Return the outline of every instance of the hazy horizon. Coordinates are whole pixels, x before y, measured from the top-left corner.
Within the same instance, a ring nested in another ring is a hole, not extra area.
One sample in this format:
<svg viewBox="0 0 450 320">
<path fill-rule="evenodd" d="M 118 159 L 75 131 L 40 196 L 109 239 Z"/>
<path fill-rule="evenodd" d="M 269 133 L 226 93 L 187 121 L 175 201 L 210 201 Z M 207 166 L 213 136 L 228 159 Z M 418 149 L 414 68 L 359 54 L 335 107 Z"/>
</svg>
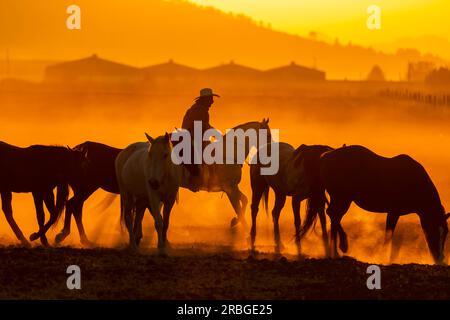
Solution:
<svg viewBox="0 0 450 320">
<path fill-rule="evenodd" d="M 450 42 L 443 41 L 439 45 L 425 37 L 418 40 L 403 41 L 402 49 L 409 48 L 409 44 L 414 44 L 413 50 L 404 50 L 397 52 L 394 38 L 377 36 L 372 39 L 377 43 L 383 43 L 380 47 L 370 46 L 362 40 L 369 35 L 395 34 L 396 25 L 390 25 L 389 10 L 393 6 L 382 2 L 382 25 L 380 30 L 368 30 L 366 24 L 367 15 L 365 7 L 360 4 L 350 6 L 339 15 L 341 22 L 350 25 L 355 32 L 361 29 L 366 36 L 353 35 L 343 29 L 329 24 L 319 14 L 317 23 L 323 23 L 324 29 L 316 28 L 314 24 L 309 24 L 311 14 L 317 10 L 317 5 L 310 5 L 310 12 L 295 5 L 286 17 L 295 16 L 307 27 L 308 31 L 300 32 L 274 24 L 260 23 L 257 16 L 244 11 L 246 16 L 240 15 L 241 7 L 236 6 L 232 14 L 225 10 L 221 11 L 212 6 L 216 3 L 203 1 L 206 7 L 186 1 L 140 0 L 130 0 L 127 4 L 118 2 L 77 0 L 76 4 L 81 8 L 81 30 L 68 30 L 66 24 L 68 3 L 63 0 L 56 0 L 50 3 L 37 3 L 30 0 L 18 0 L 14 2 L 0 2 L 0 29 L 5 31 L 0 34 L 0 61 L 4 61 L 39 60 L 73 60 L 89 56 L 95 53 L 104 58 L 138 67 L 156 64 L 173 59 L 179 63 L 198 68 L 206 68 L 234 61 L 240 64 L 260 69 L 267 69 L 288 64 L 292 61 L 307 67 L 315 67 L 326 72 L 329 79 L 362 79 L 376 63 L 380 65 L 389 80 L 398 80 L 405 74 L 408 62 L 426 60 L 439 66 L 450 64 L 444 57 L 450 57 Z M 354 12 L 358 13 L 357 28 L 354 19 Z M 324 9 L 326 17 L 333 13 Z M 399 15 L 400 20 L 406 22 L 404 15 Z M 393 12 L 401 8 L 394 5 Z M 410 32 L 398 36 L 411 36 Z M 260 7 L 270 2 L 265 0 Z M 435 6 L 430 4 L 428 12 Z M 274 12 L 272 17 L 277 17 L 278 13 Z M 428 28 L 419 32 L 426 33 Z"/>
</svg>

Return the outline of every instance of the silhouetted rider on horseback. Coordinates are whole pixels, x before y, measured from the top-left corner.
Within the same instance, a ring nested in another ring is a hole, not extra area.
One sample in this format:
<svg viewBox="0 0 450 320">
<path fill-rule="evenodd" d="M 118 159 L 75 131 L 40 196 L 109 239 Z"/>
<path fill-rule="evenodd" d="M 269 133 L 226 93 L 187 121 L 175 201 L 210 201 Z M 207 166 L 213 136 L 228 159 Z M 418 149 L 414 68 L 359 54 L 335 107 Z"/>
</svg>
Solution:
<svg viewBox="0 0 450 320">
<path fill-rule="evenodd" d="M 190 132 L 192 139 L 194 136 L 194 121 L 202 121 L 202 137 L 204 132 L 212 127 L 209 122 L 209 110 L 211 106 L 214 102 L 214 97 L 221 97 L 214 93 L 212 89 L 208 88 L 204 88 L 200 90 L 200 95 L 195 99 L 195 103 L 188 109 L 183 119 L 182 128 L 187 130 Z M 191 165 L 186 166 L 193 176 L 193 179 L 191 179 L 194 189 L 199 190 L 202 184 L 201 165 L 196 165 L 193 160 L 194 154 L 194 150 L 192 150 L 192 158 Z M 203 142 L 203 148 L 207 142 Z"/>
</svg>

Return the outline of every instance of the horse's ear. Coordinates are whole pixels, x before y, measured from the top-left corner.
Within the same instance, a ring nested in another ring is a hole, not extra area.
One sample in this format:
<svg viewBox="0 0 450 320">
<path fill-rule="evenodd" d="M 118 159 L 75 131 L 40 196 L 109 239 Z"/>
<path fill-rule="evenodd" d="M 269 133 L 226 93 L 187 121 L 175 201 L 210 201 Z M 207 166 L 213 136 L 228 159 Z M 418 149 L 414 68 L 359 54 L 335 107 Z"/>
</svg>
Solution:
<svg viewBox="0 0 450 320">
<path fill-rule="evenodd" d="M 147 138 L 149 142 L 153 144 L 154 140 L 151 136 L 146 133 L 145 132 L 146 138 Z"/>
<path fill-rule="evenodd" d="M 446 220 L 450 218 L 450 213 L 447 213 L 445 216 Z"/>
<path fill-rule="evenodd" d="M 170 141 L 170 137 L 168 133 L 166 131 L 165 135 L 165 139 L 167 143 L 168 142 Z"/>
<path fill-rule="evenodd" d="M 67 144 L 67 149 L 71 151 L 73 151 L 73 149 L 68 145 Z"/>
<path fill-rule="evenodd" d="M 265 122 L 267 125 L 269 122 L 269 118 L 267 118 Z"/>
</svg>

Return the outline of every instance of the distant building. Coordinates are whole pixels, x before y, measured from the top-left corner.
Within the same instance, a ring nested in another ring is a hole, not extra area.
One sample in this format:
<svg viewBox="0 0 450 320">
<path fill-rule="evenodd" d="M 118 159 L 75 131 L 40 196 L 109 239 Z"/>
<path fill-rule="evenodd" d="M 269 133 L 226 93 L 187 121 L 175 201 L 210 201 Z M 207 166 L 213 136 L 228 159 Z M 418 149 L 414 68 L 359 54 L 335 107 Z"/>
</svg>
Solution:
<svg viewBox="0 0 450 320">
<path fill-rule="evenodd" d="M 167 61 L 169 62 L 145 67 L 141 69 L 142 74 L 145 81 L 150 81 L 155 83 L 180 82 L 191 80 L 195 80 L 199 78 L 200 73 L 199 69 L 194 68 L 176 63 L 172 60 Z"/>
<path fill-rule="evenodd" d="M 103 59 L 94 54 L 87 58 L 55 64 L 47 67 L 45 71 L 45 81 L 52 82 L 56 82 L 89 83 L 102 83 L 100 84 L 137 82 L 142 79 L 142 75 L 139 69 L 134 67 Z"/>
<path fill-rule="evenodd" d="M 433 71 L 435 67 L 434 63 L 426 61 L 418 61 L 420 62 L 410 63 L 408 64 L 407 77 L 408 81 L 411 82 L 424 82 L 428 74 L 429 74 Z"/>
<path fill-rule="evenodd" d="M 376 82 L 385 81 L 385 77 L 384 73 L 380 67 L 381 66 L 375 65 L 371 70 L 367 76 L 366 80 L 369 81 L 374 81 Z"/>
<path fill-rule="evenodd" d="M 140 88 L 150 88 L 154 86 L 161 88 L 170 88 L 184 86 L 188 84 L 192 86 L 212 86 L 216 87 L 221 85 L 232 86 L 238 84 L 248 86 L 263 84 L 296 83 L 325 80 L 325 72 L 313 68 L 309 68 L 292 63 L 288 65 L 263 71 L 233 62 L 201 70 L 177 63 L 172 60 L 167 62 L 142 68 L 138 68 L 100 58 L 96 54 L 86 58 L 49 65 L 45 70 L 45 81 L 51 83 L 69 83 L 87 85 L 95 84 L 97 86 L 117 84 L 119 88 L 123 84 L 129 84 L 133 87 Z"/>
<path fill-rule="evenodd" d="M 427 84 L 434 85 L 450 85 L 450 70 L 446 68 L 441 68 L 434 70 L 426 77 L 425 81 Z"/>
<path fill-rule="evenodd" d="M 221 65 L 214 67 L 202 70 L 201 76 L 205 81 L 210 83 L 223 82 L 230 82 L 234 83 L 239 82 L 244 82 L 257 80 L 261 78 L 262 72 L 261 70 L 256 69 L 238 64 L 237 64 L 232 61 L 230 63 Z"/>
<path fill-rule="evenodd" d="M 294 62 L 290 63 L 292 64 L 271 69 L 264 72 L 264 76 L 266 80 L 274 81 L 279 82 L 301 82 L 320 81 L 324 81 L 326 77 L 325 72 L 319 70 L 298 65 Z"/>
</svg>

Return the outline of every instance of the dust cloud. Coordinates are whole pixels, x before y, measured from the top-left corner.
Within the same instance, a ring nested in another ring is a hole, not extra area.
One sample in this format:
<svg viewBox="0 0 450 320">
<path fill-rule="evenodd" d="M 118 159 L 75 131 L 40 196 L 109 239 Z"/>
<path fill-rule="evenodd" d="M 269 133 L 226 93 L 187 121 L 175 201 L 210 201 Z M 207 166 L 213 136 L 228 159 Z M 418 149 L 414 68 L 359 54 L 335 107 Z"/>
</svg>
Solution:
<svg viewBox="0 0 450 320">
<path fill-rule="evenodd" d="M 215 87 L 222 97 L 217 99 L 210 112 L 212 125 L 223 131 L 241 123 L 270 117 L 270 127 L 280 129 L 280 140 L 297 147 L 301 144 L 325 144 L 336 148 L 344 144 L 361 144 L 384 156 L 392 156 L 402 153 L 407 153 L 424 165 L 436 185 L 445 208 L 450 209 L 450 130 L 448 124 L 450 113 L 446 108 L 408 101 L 389 99 L 378 94 L 378 89 L 363 83 L 334 82 L 315 85 L 305 85 L 294 88 L 282 88 L 239 90 L 235 88 Z M 74 146 L 87 140 L 100 142 L 122 148 L 135 141 L 145 141 L 144 131 L 155 137 L 180 126 L 184 112 L 192 103 L 199 88 L 185 88 L 177 92 L 75 92 L 71 91 L 47 92 L 38 90 L 26 92 L 5 91 L 0 93 L 2 112 L 0 123 L 0 139 L 13 145 L 50 144 Z M 240 226 L 234 233 L 230 231 L 230 221 L 235 215 L 225 194 L 200 192 L 196 194 L 183 189 L 172 212 L 168 239 L 173 243 L 185 245 L 228 245 L 240 250 L 248 249 L 247 234 Z M 349 255 L 366 262 L 387 263 L 387 249 L 383 247 L 385 214 L 369 213 L 353 205 L 342 221 L 349 238 Z M 98 245 L 109 247 L 124 246 L 126 242 L 125 230 L 121 231 L 119 220 L 119 197 L 103 212 L 97 206 L 108 195 L 103 191 L 98 191 L 85 203 L 83 219 L 88 237 Z M 403 244 L 395 263 L 432 263 L 417 215 L 401 217 L 396 234 Z M 14 218 L 27 236 L 38 229 L 31 194 L 13 194 Z M 281 235 L 287 253 L 295 253 L 293 217 L 289 198 L 280 216 Z M 260 208 L 258 219 L 257 249 L 263 251 L 273 251 L 272 221 Z M 318 226 L 302 243 L 303 253 L 316 258 L 324 255 Z M 3 215 L 0 215 L 0 244 L 13 244 L 17 242 Z M 144 246 L 154 246 L 156 241 L 151 216 L 147 213 L 144 219 Z M 244 165 L 240 187 L 250 200 L 249 167 Z M 65 245 L 79 246 L 78 232 L 73 220 L 72 232 Z M 58 226 L 49 231 L 49 240 L 62 228 L 62 218 Z M 274 194 L 270 193 L 269 206 L 273 205 Z M 250 210 L 247 206 L 246 219 L 250 223 Z M 303 218 L 306 209 L 302 203 L 301 213 Z"/>
</svg>

